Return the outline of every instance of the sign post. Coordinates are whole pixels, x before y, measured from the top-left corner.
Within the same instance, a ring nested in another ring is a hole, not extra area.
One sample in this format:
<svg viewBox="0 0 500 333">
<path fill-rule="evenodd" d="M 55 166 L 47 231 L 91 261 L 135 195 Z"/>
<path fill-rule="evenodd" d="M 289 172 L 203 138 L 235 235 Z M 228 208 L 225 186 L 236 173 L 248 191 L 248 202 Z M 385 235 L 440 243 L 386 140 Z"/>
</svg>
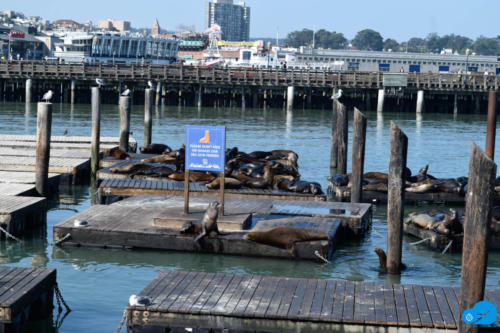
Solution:
<svg viewBox="0 0 500 333">
<path fill-rule="evenodd" d="M 189 170 L 220 172 L 220 215 L 224 215 L 224 180 L 225 160 L 226 128 L 222 126 L 199 126 L 187 125 L 186 130 L 185 178 L 184 197 L 184 213 L 189 214 Z"/>
</svg>

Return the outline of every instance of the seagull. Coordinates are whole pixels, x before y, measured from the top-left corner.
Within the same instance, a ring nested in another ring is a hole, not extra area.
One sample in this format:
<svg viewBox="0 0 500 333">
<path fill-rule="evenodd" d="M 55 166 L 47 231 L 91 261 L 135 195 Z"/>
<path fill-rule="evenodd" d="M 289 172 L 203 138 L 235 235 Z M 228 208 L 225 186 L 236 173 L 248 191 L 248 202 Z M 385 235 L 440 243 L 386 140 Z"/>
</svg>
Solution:
<svg viewBox="0 0 500 333">
<path fill-rule="evenodd" d="M 122 96 L 129 96 L 131 91 L 129 91 L 131 90 L 127 88 L 124 92 L 123 90 Z"/>
<path fill-rule="evenodd" d="M 68 134 L 68 130 L 66 128 L 63 133 L 64 136 Z"/>
<path fill-rule="evenodd" d="M 331 99 L 334 100 L 334 99 L 336 100 L 340 99 L 341 95 L 342 97 L 342 91 L 343 93 L 342 89 L 339 89 L 338 92 L 331 96 Z"/>
<path fill-rule="evenodd" d="M 96 80 L 95 80 L 99 88 L 105 84 L 105 82 L 101 79 L 100 78 L 96 78 Z"/>
<path fill-rule="evenodd" d="M 148 81 L 148 83 L 147 83 L 149 88 L 152 89 L 153 88 L 153 84 L 152 81 Z"/>
<path fill-rule="evenodd" d="M 53 92 L 54 91 L 50 90 L 44 94 L 42 98 L 42 100 L 43 100 L 48 103 L 53 96 Z"/>
<path fill-rule="evenodd" d="M 88 225 L 89 224 L 88 221 L 76 219 L 74 221 L 74 226 L 77 227 L 84 227 Z"/>
<path fill-rule="evenodd" d="M 152 302 L 150 297 L 144 296 L 131 295 L 129 299 L 129 302 L 130 306 L 148 306 L 153 303 Z"/>
</svg>

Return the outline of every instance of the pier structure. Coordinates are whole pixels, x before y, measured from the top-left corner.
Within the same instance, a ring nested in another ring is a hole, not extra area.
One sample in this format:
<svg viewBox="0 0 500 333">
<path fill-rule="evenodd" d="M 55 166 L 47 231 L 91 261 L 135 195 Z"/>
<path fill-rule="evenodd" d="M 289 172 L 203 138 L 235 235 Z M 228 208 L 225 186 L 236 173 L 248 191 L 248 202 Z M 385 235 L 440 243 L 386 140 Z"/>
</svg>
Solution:
<svg viewBox="0 0 500 333">
<path fill-rule="evenodd" d="M 201 67 L 177 65 L 90 63 L 63 63 L 24 61 L 22 65 L 15 62 L 0 62 L 1 100 L 16 101 L 26 99 L 30 90 L 32 101 L 39 101 L 46 90 L 53 89 L 56 100 L 77 103 L 90 103 L 90 88 L 95 85 L 95 78 L 103 79 L 106 83 L 101 90 L 103 103 L 117 103 L 120 87 L 125 85 L 135 93 L 132 97 L 132 104 L 142 104 L 144 100 L 143 94 L 150 80 L 156 84 L 155 104 L 163 103 L 173 105 L 234 107 L 247 106 L 245 95 L 251 93 L 252 107 L 266 107 L 325 108 L 331 107 L 330 95 L 333 89 L 343 89 L 342 102 L 348 106 L 369 110 L 374 104 L 373 98 L 377 98 L 377 111 L 432 112 L 479 113 L 487 102 L 487 91 L 499 89 L 500 80 L 498 75 L 484 75 L 480 73 L 459 74 L 441 73 L 395 73 L 327 70 L 319 69 L 257 69 L 226 67 Z M 294 90 L 293 97 L 301 97 L 291 99 L 290 89 Z"/>
</svg>

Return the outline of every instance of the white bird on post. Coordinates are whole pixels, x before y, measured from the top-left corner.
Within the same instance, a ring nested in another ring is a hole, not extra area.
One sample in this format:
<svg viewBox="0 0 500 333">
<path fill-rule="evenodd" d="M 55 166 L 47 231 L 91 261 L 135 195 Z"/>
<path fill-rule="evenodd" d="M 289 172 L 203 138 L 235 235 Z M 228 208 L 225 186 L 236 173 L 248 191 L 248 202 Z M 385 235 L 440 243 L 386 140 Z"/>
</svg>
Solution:
<svg viewBox="0 0 500 333">
<path fill-rule="evenodd" d="M 131 90 L 127 88 L 124 92 L 123 90 L 122 96 L 129 96 L 131 91 L 129 91 Z"/>
<path fill-rule="evenodd" d="M 148 81 L 147 85 L 148 83 L 148 88 L 153 89 L 153 85 L 152 81 Z"/>
<path fill-rule="evenodd" d="M 42 100 L 43 100 L 48 103 L 51 99 L 53 96 L 53 92 L 54 91 L 50 90 L 44 94 L 42 98 Z"/>
<path fill-rule="evenodd" d="M 105 82 L 101 79 L 100 78 L 96 78 L 96 80 L 95 80 L 99 88 L 105 84 Z"/>
<path fill-rule="evenodd" d="M 342 89 L 339 89 L 338 92 L 331 96 L 332 101 L 333 100 L 336 99 L 334 100 L 339 100 L 341 98 L 343 90 L 342 92 Z"/>
</svg>

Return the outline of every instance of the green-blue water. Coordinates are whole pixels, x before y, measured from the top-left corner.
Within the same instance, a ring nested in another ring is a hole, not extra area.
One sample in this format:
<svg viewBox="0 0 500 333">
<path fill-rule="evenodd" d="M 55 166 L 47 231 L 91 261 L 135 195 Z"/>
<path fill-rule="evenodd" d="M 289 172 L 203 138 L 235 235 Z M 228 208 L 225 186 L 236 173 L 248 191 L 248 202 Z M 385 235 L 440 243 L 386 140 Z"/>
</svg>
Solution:
<svg viewBox="0 0 500 333">
<path fill-rule="evenodd" d="M 86 186 L 61 187 L 61 202 L 48 212 L 46 230 L 20 243 L 0 240 L 0 264 L 28 267 L 37 266 L 57 268 L 57 279 L 63 295 L 73 310 L 65 320 L 60 332 L 110 332 L 116 329 L 130 295 L 139 292 L 163 269 L 177 269 L 216 272 L 229 272 L 310 278 L 343 279 L 362 281 L 381 281 L 458 286 L 460 281 L 461 258 L 459 254 L 442 255 L 419 245 L 408 245 L 416 239 L 404 238 L 403 261 L 410 267 L 398 279 L 377 273 L 378 258 L 373 251 L 374 247 L 385 248 L 386 222 L 386 208 L 382 206 L 374 207 L 373 228 L 360 240 L 343 243 L 338 247 L 330 264 L 325 265 L 312 262 L 161 251 L 136 250 L 130 251 L 77 248 L 54 248 L 51 244 L 53 226 L 74 214 L 73 209 L 80 211 L 90 207 L 90 191 Z M 299 155 L 299 167 L 303 179 L 320 182 L 326 188 L 329 173 L 330 111 L 302 110 L 287 112 L 283 110 L 191 108 L 165 107 L 154 109 L 153 142 L 165 143 L 176 149 L 184 142 L 184 125 L 191 124 L 223 125 L 228 127 L 227 146 L 237 146 L 243 151 L 280 149 L 294 149 Z M 471 140 L 484 147 L 486 115 L 404 114 L 369 112 L 365 171 L 388 171 L 388 161 L 390 120 L 395 121 L 409 137 L 408 166 L 415 172 L 426 163 L 430 164 L 429 173 L 441 177 L 455 177 L 467 175 Z M 52 135 L 61 135 L 66 128 L 70 135 L 90 135 L 90 105 L 54 104 Z M 27 108 L 21 103 L 0 103 L 0 134 L 35 134 L 36 120 L 36 105 Z M 118 107 L 114 105 L 103 105 L 101 136 L 118 136 Z M 500 287 L 500 254 L 492 252 L 489 257 L 487 287 Z M 143 106 L 134 106 L 131 121 L 133 135 L 141 146 L 143 138 Z M 52 321 L 56 319 L 55 317 L 36 324 L 37 330 L 53 331 Z M 408 212 L 416 207 L 407 207 Z"/>
</svg>

